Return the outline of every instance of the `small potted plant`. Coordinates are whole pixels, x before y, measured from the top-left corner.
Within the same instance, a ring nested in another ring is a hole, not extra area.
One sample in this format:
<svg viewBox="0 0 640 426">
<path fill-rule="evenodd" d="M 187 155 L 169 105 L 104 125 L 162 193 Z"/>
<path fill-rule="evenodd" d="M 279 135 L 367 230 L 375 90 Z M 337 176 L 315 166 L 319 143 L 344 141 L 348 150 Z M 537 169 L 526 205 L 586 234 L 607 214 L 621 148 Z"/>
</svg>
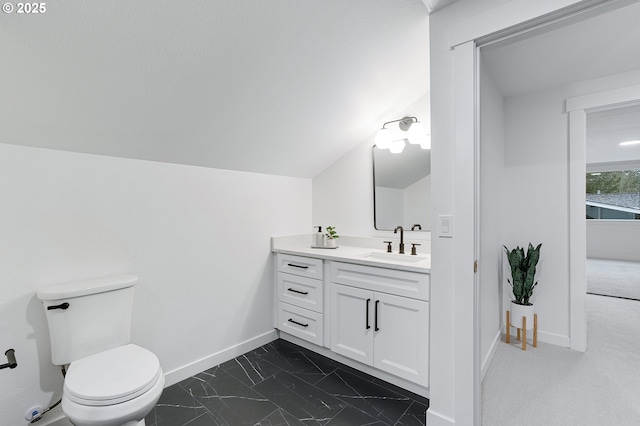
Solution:
<svg viewBox="0 0 640 426">
<path fill-rule="evenodd" d="M 327 238 L 326 241 L 326 245 L 329 247 L 337 247 L 337 243 L 336 239 L 339 238 L 335 229 L 336 228 L 332 226 L 328 226 L 327 228 L 326 226 L 326 234 L 325 234 Z"/>
<path fill-rule="evenodd" d="M 534 248 L 530 242 L 525 256 L 524 248 L 518 247 L 510 251 L 505 245 L 504 247 L 511 269 L 512 280 L 507 280 L 511 286 L 514 298 L 511 303 L 511 318 L 515 321 L 514 325 L 517 326 L 523 317 L 526 317 L 527 328 L 533 327 L 534 323 L 534 307 L 530 300 L 533 294 L 534 289 L 538 283 L 535 279 L 536 267 L 539 260 L 541 244 Z"/>
</svg>

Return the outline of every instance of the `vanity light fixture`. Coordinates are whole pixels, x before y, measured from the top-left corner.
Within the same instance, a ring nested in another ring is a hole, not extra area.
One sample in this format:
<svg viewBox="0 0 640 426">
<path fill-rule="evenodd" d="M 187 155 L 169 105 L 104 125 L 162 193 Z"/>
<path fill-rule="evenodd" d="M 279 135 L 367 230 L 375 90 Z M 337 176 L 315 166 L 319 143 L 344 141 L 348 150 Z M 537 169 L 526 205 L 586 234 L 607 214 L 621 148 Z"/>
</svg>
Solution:
<svg viewBox="0 0 640 426">
<path fill-rule="evenodd" d="M 630 140 L 632 141 L 627 141 L 621 142 L 620 141 L 619 146 L 628 146 L 640 144 L 640 140 Z"/>
<path fill-rule="evenodd" d="M 419 144 L 422 149 L 431 149 L 431 140 L 424 127 L 416 117 L 405 116 L 401 119 L 386 122 L 378 132 L 375 138 L 376 147 L 380 149 L 389 149 L 391 153 L 401 153 L 405 146 L 405 140 L 412 144 Z M 394 123 L 398 123 L 399 132 L 389 128 L 386 126 Z"/>
</svg>

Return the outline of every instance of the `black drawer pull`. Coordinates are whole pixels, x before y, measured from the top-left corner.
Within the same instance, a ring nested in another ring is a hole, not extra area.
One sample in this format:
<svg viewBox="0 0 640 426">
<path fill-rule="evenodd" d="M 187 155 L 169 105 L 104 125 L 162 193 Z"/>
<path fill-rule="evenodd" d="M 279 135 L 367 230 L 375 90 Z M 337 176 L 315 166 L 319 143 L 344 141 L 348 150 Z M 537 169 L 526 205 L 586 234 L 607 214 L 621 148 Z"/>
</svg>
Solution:
<svg viewBox="0 0 640 426">
<path fill-rule="evenodd" d="M 288 288 L 287 290 L 292 292 L 304 295 L 306 295 L 309 293 L 305 291 L 300 291 L 292 288 Z"/>
<path fill-rule="evenodd" d="M 371 300 L 372 299 L 367 299 L 366 302 L 366 328 L 367 330 L 371 328 L 369 322 L 369 304 Z"/>
<path fill-rule="evenodd" d="M 374 329 L 375 331 L 379 331 L 378 322 L 378 305 L 380 301 L 378 300 L 376 300 L 375 305 L 375 312 L 374 325 Z"/>
<path fill-rule="evenodd" d="M 308 266 L 303 266 L 290 263 L 288 263 L 288 266 L 293 267 L 304 269 L 308 269 Z"/>
<path fill-rule="evenodd" d="M 69 308 L 70 304 L 66 302 L 59 305 L 48 306 L 47 309 L 48 310 L 60 309 L 65 310 Z"/>
<path fill-rule="evenodd" d="M 303 327 L 308 327 L 309 324 L 303 324 L 292 319 L 288 319 L 288 322 L 290 322 Z"/>
</svg>

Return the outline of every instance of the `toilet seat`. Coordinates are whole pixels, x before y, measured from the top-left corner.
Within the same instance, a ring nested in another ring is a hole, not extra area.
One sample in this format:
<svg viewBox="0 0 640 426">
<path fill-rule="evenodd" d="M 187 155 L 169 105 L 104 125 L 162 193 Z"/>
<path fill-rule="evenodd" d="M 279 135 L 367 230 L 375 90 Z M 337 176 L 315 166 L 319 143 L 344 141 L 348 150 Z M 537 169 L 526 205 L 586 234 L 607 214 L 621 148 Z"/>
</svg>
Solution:
<svg viewBox="0 0 640 426">
<path fill-rule="evenodd" d="M 64 394 L 70 400 L 79 404 L 90 406 L 104 406 L 117 404 L 131 400 L 149 391 L 162 378 L 162 372 L 158 359 L 155 354 L 137 345 L 129 344 L 83 358 L 73 362 L 70 366 L 65 378 L 64 387 Z"/>
</svg>

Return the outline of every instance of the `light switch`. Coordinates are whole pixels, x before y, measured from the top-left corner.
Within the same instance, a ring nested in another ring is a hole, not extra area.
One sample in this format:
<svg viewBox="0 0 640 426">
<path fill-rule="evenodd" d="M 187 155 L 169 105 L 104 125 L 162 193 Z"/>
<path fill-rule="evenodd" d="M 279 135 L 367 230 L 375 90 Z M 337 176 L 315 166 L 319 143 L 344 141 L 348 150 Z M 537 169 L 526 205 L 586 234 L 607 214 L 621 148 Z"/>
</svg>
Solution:
<svg viewBox="0 0 640 426">
<path fill-rule="evenodd" d="M 453 238 L 453 215 L 439 215 L 438 219 L 439 221 L 439 238 Z"/>
</svg>

